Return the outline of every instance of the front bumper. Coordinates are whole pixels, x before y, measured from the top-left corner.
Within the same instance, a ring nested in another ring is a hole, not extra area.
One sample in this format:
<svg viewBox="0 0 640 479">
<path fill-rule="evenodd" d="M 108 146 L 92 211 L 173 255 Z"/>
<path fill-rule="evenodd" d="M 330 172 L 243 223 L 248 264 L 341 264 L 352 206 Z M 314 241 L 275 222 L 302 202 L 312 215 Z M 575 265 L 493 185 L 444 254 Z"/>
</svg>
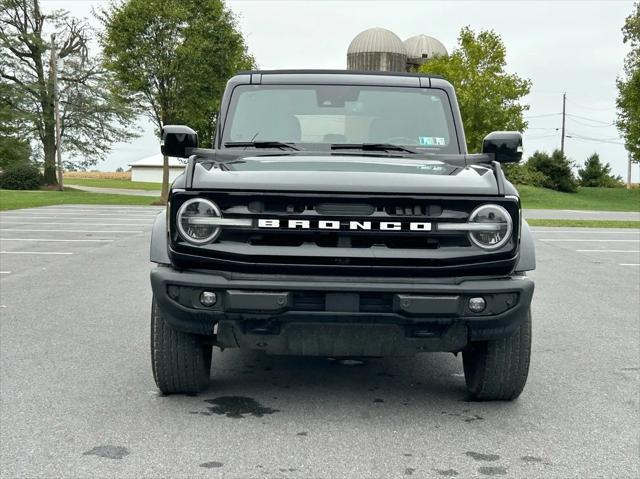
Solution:
<svg viewBox="0 0 640 479">
<path fill-rule="evenodd" d="M 527 315 L 534 290 L 534 283 L 526 276 L 509 276 L 494 278 L 389 278 L 309 277 L 282 275 L 250 275 L 206 271 L 179 271 L 163 265 L 151 271 L 151 281 L 155 300 L 167 321 L 176 329 L 212 338 L 220 348 L 233 347 L 261 349 L 274 354 L 324 355 L 331 356 L 368 356 L 407 355 L 422 351 L 460 351 L 470 341 L 496 339 L 510 335 Z M 481 313 L 473 313 L 468 308 L 468 298 L 479 296 L 485 298 L 488 307 Z M 214 306 L 206 307 L 199 303 L 200 293 L 205 290 L 215 292 L 218 300 Z"/>
</svg>

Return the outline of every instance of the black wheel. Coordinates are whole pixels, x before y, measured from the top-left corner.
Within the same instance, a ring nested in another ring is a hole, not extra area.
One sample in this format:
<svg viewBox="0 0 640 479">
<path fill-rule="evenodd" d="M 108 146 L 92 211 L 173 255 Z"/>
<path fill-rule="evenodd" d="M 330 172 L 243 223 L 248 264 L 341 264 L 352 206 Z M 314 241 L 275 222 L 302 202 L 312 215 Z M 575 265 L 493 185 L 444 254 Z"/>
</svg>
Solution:
<svg viewBox="0 0 640 479">
<path fill-rule="evenodd" d="M 188 394 L 198 393 L 207 387 L 209 381 L 212 356 L 212 346 L 204 344 L 202 340 L 194 335 L 175 330 L 166 322 L 154 299 L 153 299 L 151 317 L 151 353 L 153 376 L 158 388 L 165 394 L 183 393 Z"/>
<path fill-rule="evenodd" d="M 526 318 L 511 336 L 497 340 L 472 342 L 463 353 L 463 361 L 466 384 L 472 399 L 481 401 L 496 400 L 514 400 L 520 395 L 526 383 L 529 369 L 531 350 L 531 315 L 529 310 Z"/>
</svg>

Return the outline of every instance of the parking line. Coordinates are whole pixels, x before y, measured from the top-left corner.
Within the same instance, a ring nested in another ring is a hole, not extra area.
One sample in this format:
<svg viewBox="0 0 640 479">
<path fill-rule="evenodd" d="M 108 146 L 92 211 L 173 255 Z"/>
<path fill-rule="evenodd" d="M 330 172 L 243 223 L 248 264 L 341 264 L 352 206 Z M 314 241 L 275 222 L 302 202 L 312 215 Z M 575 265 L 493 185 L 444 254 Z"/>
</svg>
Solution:
<svg viewBox="0 0 640 479">
<path fill-rule="evenodd" d="M 0 238 L 0 241 L 21 241 L 44 242 L 112 242 L 116 239 L 51 239 L 39 238 L 35 239 L 29 238 Z"/>
<path fill-rule="evenodd" d="M 110 218 L 83 217 L 62 217 L 58 215 L 40 216 L 32 215 L 26 216 L 10 216 L 0 217 L 0 223 L 3 223 L 5 218 L 13 220 L 18 219 L 41 219 L 58 218 L 66 220 L 100 220 L 104 221 Z M 139 218 L 124 217 L 120 217 L 121 215 L 115 219 L 122 221 L 137 221 L 139 222 L 145 220 L 150 221 L 154 221 L 155 217 L 148 216 Z"/>
<path fill-rule="evenodd" d="M 620 263 L 622 264 L 618 264 L 621 266 L 640 266 L 640 263 Z"/>
<path fill-rule="evenodd" d="M 145 231 L 139 230 L 80 230 L 58 229 L 6 229 L 2 232 L 54 232 L 77 233 L 142 233 Z"/>
<path fill-rule="evenodd" d="M 11 271 L 0 271 L 0 274 L 11 274 Z"/>
<path fill-rule="evenodd" d="M 640 235 L 640 230 L 635 230 L 631 229 L 630 231 L 610 230 L 599 231 L 589 230 L 583 230 L 581 229 L 576 231 L 570 230 L 539 230 L 535 229 L 531 231 L 535 233 L 555 234 L 559 233 L 566 234 L 572 233 L 579 234 L 627 234 Z"/>
<path fill-rule="evenodd" d="M 593 250 L 583 249 L 578 249 L 577 252 L 590 252 L 611 253 L 640 253 L 640 250 L 609 250 L 597 249 Z"/>
<path fill-rule="evenodd" d="M 75 253 L 69 252 L 41 252 L 19 251 L 0 251 L 0 254 L 14 254 L 35 255 L 71 255 Z"/>
<path fill-rule="evenodd" d="M 547 242 L 608 242 L 606 243 L 613 242 L 623 242 L 636 243 L 640 242 L 640 240 L 634 239 L 538 239 L 538 241 Z"/>
<path fill-rule="evenodd" d="M 32 225 L 67 225 L 90 226 L 137 226 L 136 224 L 126 223 L 94 223 L 60 222 L 36 222 L 14 221 L 8 221 L 0 220 L 0 226 L 3 224 L 9 224 Z M 146 223 L 145 225 L 151 225 L 151 223 Z"/>
</svg>

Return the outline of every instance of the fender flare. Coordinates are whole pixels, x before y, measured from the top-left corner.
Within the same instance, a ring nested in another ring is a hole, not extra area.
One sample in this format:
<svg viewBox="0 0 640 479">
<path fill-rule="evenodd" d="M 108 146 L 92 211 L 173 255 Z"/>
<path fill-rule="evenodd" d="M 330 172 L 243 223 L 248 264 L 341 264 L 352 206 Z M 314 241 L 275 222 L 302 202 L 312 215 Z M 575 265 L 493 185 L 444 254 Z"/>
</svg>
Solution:
<svg viewBox="0 0 640 479">
<path fill-rule="evenodd" d="M 150 247 L 150 261 L 156 263 L 170 265 L 171 263 L 168 253 L 168 230 L 166 220 L 166 208 L 157 215 L 152 228 Z"/>
<path fill-rule="evenodd" d="M 535 247 L 533 235 L 527 222 L 523 218 L 522 222 L 522 226 L 520 242 L 520 250 L 519 259 L 515 268 L 515 272 L 536 270 L 536 266 Z"/>
</svg>

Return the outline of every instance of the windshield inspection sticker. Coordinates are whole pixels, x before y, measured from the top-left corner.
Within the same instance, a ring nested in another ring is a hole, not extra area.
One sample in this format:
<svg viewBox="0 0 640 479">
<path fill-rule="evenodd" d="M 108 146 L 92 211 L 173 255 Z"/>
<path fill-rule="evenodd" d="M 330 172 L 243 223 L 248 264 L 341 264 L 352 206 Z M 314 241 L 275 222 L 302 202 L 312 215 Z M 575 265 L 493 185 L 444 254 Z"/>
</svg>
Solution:
<svg viewBox="0 0 640 479">
<path fill-rule="evenodd" d="M 420 145 L 425 145 L 429 146 L 436 145 L 445 145 L 445 138 L 441 137 L 431 137 L 421 136 L 420 135 L 419 140 Z"/>
</svg>

